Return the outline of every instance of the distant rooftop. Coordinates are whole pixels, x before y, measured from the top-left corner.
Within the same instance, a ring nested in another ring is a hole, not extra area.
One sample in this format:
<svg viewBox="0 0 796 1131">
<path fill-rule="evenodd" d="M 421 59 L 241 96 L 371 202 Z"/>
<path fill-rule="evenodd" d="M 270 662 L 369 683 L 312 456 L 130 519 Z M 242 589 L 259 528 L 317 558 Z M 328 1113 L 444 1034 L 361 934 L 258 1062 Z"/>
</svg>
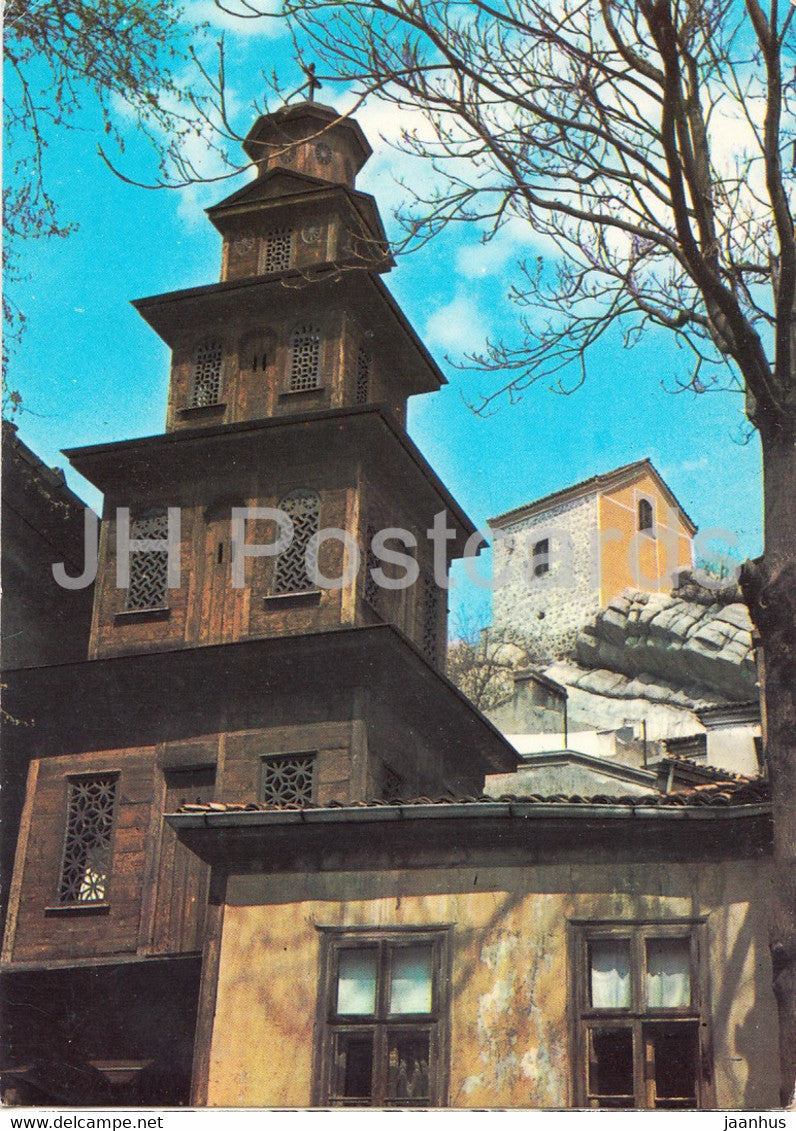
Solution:
<svg viewBox="0 0 796 1131">
<path fill-rule="evenodd" d="M 677 508 L 692 534 L 698 529 L 671 490 L 657 471 L 648 457 L 622 466 L 611 471 L 593 476 L 512 509 L 488 520 L 489 527 L 503 527 L 536 514 L 541 513 L 562 502 L 614 489 L 635 478 L 644 471 L 653 476 L 671 504 Z"/>
</svg>

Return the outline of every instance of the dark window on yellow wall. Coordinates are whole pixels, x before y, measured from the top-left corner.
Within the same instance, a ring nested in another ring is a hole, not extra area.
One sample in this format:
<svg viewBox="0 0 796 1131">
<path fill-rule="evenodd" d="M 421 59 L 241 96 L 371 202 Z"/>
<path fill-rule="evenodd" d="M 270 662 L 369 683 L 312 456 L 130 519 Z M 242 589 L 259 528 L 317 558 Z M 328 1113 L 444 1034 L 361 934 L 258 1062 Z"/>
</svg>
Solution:
<svg viewBox="0 0 796 1131">
<path fill-rule="evenodd" d="M 703 925 L 691 922 L 645 923 L 573 923 L 572 942 L 574 1014 L 577 1020 L 576 1076 L 575 1087 L 578 1106 L 593 1108 L 633 1108 L 684 1109 L 708 1106 L 709 1060 L 707 1025 L 703 1012 L 706 995 L 700 957 L 704 947 Z"/>
<path fill-rule="evenodd" d="M 549 572 L 550 568 L 550 556 L 549 539 L 546 538 L 535 543 L 533 547 L 533 573 L 535 577 L 540 577 Z"/>
<path fill-rule="evenodd" d="M 652 531 L 654 528 L 654 511 L 652 503 L 648 500 L 643 498 L 638 501 L 638 529 L 641 531 Z"/>
<path fill-rule="evenodd" d="M 443 1106 L 447 1062 L 447 928 L 390 932 L 371 930 L 344 932 L 324 931 L 321 1002 L 322 1039 L 320 1079 L 317 1086 L 318 1102 L 341 1106 L 380 1107 Z"/>
</svg>

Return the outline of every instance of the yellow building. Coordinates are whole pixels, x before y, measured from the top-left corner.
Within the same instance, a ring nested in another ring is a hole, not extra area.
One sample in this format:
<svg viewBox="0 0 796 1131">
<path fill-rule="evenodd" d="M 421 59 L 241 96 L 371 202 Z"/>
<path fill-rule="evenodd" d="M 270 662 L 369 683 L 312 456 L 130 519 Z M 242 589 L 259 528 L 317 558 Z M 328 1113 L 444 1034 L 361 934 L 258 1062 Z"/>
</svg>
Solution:
<svg viewBox="0 0 796 1131">
<path fill-rule="evenodd" d="M 769 1108 L 777 1103 L 776 1025 L 767 937 L 768 811 L 764 784 L 716 775 L 716 781 L 635 798 L 506 797 L 291 809 L 262 805 L 189 805 L 168 819 L 185 843 L 211 865 L 216 896 L 203 965 L 192 1102 L 228 1107 L 679 1108 Z"/>
<path fill-rule="evenodd" d="M 579 629 L 627 587 L 648 592 L 669 592 L 681 571 L 693 565 L 692 539 L 697 529 L 648 458 L 593 477 L 495 517 L 488 522 L 494 534 L 494 621 L 496 629 L 507 629 L 534 636 L 556 656 L 569 652 Z"/>
</svg>

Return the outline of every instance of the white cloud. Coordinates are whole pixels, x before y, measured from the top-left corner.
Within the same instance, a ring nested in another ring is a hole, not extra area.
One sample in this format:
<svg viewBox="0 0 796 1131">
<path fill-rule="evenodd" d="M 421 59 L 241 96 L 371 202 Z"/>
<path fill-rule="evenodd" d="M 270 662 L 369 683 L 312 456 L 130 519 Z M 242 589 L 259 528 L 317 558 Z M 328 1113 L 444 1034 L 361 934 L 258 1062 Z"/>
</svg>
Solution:
<svg viewBox="0 0 796 1131">
<path fill-rule="evenodd" d="M 427 320 L 424 331 L 424 339 L 430 345 L 441 349 L 454 356 L 482 349 L 490 330 L 489 318 L 470 297 L 458 294 L 450 302 L 436 310 Z"/>
<path fill-rule="evenodd" d="M 517 218 L 509 220 L 487 243 L 475 238 L 475 230 L 467 243 L 457 250 L 455 265 L 459 275 L 469 280 L 475 280 L 501 274 L 512 264 L 526 259 L 531 254 L 546 254 L 557 258 L 560 252 L 551 238 L 535 232 L 528 222 Z"/>
<path fill-rule="evenodd" d="M 247 8 L 237 0 L 223 0 L 226 11 L 219 8 L 213 0 L 189 0 L 183 12 L 186 21 L 192 23 L 207 22 L 212 30 L 226 32 L 249 38 L 255 37 L 276 38 L 285 33 L 287 27 L 283 18 L 277 18 L 281 5 L 279 0 L 256 0 L 256 7 L 264 13 L 263 17 L 253 18 L 245 18 Z M 240 16 L 233 14 L 240 11 Z"/>
</svg>

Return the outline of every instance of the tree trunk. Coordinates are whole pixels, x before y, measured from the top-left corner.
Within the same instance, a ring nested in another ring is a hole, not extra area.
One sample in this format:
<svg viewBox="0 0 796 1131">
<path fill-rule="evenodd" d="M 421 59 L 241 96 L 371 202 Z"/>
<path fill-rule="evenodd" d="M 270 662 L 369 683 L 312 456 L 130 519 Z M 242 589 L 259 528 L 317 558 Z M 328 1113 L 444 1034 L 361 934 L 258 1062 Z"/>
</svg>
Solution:
<svg viewBox="0 0 796 1131">
<path fill-rule="evenodd" d="M 794 1090 L 796 1039 L 796 910 L 796 837 L 794 830 L 796 811 L 796 520 L 793 502 L 796 491 L 796 454 L 791 438 L 780 433 L 773 436 L 761 432 L 763 464 L 765 538 L 763 558 L 745 564 L 740 581 L 757 633 L 764 748 L 771 788 L 773 823 L 773 878 L 770 941 L 775 995 L 778 1008 L 780 1032 L 780 1088 L 783 1107 L 791 1102 Z"/>
</svg>

